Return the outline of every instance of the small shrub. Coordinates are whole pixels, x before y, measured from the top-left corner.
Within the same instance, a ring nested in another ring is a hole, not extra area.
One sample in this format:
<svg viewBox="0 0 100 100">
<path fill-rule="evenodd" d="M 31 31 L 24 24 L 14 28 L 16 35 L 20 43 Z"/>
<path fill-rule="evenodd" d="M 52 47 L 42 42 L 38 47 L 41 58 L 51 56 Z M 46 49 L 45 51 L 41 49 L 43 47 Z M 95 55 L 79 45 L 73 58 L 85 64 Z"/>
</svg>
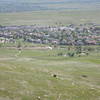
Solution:
<svg viewBox="0 0 100 100">
<path fill-rule="evenodd" d="M 60 56 L 63 56 L 63 53 L 61 52 L 56 55 Z"/>
<path fill-rule="evenodd" d="M 80 75 L 85 78 L 88 76 L 86 75 Z"/>
<path fill-rule="evenodd" d="M 87 47 L 86 50 L 90 52 L 95 51 L 95 48 L 91 47 Z"/>
<path fill-rule="evenodd" d="M 54 75 L 52 76 L 56 78 L 58 76 L 56 74 L 52 74 Z"/>
<path fill-rule="evenodd" d="M 70 57 L 74 57 L 75 55 L 75 53 L 73 52 L 69 52 L 68 55 Z"/>
</svg>

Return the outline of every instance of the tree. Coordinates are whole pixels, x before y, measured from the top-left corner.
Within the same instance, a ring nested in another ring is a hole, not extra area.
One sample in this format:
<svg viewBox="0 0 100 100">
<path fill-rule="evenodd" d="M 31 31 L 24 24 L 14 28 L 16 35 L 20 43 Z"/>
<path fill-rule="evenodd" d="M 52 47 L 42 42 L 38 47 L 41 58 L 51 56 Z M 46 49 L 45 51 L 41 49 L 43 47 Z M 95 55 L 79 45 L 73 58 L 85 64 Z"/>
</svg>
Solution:
<svg viewBox="0 0 100 100">
<path fill-rule="evenodd" d="M 22 50 L 21 49 L 22 46 L 20 41 L 19 41 L 17 46 L 18 50 Z"/>
<path fill-rule="evenodd" d="M 76 46 L 76 54 L 78 54 L 82 53 L 82 46 Z"/>
</svg>

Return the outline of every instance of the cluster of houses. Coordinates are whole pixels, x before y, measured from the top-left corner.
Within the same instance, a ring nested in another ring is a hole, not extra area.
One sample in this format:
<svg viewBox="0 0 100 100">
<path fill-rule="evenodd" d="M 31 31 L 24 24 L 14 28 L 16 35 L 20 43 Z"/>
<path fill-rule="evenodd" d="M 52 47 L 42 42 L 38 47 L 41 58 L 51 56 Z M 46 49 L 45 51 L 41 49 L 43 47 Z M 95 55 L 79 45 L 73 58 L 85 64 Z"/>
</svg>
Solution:
<svg viewBox="0 0 100 100">
<path fill-rule="evenodd" d="M 18 26 L 0 26 L 0 43 L 16 43 L 17 40 L 20 39 L 24 42 L 36 43 L 41 44 L 49 44 L 66 45 L 74 45 L 72 44 L 77 45 L 100 45 L 100 25 L 99 25 L 92 23 L 86 23 L 88 24 L 83 24 L 77 25 L 71 24 L 67 26 L 40 26 L 34 25 L 24 26 L 26 25 Z"/>
</svg>

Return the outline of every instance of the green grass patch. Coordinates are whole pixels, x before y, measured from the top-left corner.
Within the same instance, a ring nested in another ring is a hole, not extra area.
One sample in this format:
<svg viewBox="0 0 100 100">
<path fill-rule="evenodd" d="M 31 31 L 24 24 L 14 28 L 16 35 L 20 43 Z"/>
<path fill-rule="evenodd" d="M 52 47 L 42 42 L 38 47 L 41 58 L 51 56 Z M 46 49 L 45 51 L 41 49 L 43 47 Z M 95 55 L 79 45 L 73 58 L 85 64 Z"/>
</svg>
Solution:
<svg viewBox="0 0 100 100">
<path fill-rule="evenodd" d="M 99 100 L 100 96 L 100 78 L 99 80 L 100 74 L 100 65 L 99 61 L 100 53 L 91 53 L 91 55 L 82 57 L 78 57 L 70 58 L 72 57 L 54 56 L 60 52 L 66 52 L 66 50 L 65 49 L 61 49 L 47 50 L 46 51 L 42 50 L 22 50 L 22 51 L 19 56 L 15 56 L 18 51 L 18 50 L 13 49 L 1 48 L 0 51 L 0 99 L 5 100 L 39 100 L 40 97 L 40 100 Z M 58 75 L 56 76 L 58 77 L 53 77 L 54 74 Z M 81 76 L 86 74 L 86 77 Z"/>
</svg>

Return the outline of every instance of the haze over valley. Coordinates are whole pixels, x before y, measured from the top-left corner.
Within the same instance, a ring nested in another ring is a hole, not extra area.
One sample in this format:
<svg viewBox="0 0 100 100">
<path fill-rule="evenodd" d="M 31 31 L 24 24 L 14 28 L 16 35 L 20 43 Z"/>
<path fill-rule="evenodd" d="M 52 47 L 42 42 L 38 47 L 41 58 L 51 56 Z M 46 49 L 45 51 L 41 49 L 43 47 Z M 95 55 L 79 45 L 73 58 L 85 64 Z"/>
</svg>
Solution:
<svg viewBox="0 0 100 100">
<path fill-rule="evenodd" d="M 38 11 L 43 10 L 41 11 L 48 10 L 97 10 L 99 9 L 100 11 L 100 0 L 0 0 L 0 12 L 16 12 L 31 11 Z"/>
</svg>

